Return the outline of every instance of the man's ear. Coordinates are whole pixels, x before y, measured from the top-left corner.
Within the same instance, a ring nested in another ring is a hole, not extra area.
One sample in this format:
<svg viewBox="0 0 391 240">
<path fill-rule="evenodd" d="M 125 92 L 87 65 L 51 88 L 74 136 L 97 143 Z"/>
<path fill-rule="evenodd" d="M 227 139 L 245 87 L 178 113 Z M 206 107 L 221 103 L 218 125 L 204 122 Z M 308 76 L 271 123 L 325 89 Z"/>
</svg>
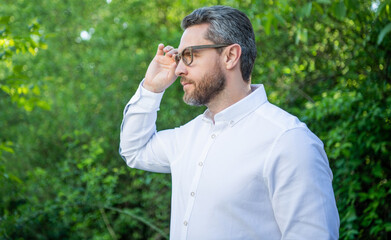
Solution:
<svg viewBox="0 0 391 240">
<path fill-rule="evenodd" d="M 228 46 L 227 46 L 224 52 L 224 62 L 227 70 L 231 70 L 237 66 L 239 64 L 241 55 L 241 46 L 238 44 L 233 44 Z"/>
</svg>

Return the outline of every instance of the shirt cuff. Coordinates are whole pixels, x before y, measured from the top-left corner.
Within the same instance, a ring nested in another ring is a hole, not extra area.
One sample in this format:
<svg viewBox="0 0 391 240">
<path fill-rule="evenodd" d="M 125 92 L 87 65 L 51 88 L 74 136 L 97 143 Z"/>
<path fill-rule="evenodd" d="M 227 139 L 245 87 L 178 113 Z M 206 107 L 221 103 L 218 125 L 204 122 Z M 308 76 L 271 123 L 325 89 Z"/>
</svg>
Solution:
<svg viewBox="0 0 391 240">
<path fill-rule="evenodd" d="M 131 98 L 126 107 L 125 110 L 127 110 L 130 105 L 136 105 L 141 108 L 142 108 L 146 111 L 155 111 L 159 110 L 160 103 L 162 99 L 164 92 L 159 93 L 155 93 L 148 90 L 143 87 L 143 85 L 144 79 L 143 79 L 140 84 L 136 92 L 132 98 Z"/>
</svg>

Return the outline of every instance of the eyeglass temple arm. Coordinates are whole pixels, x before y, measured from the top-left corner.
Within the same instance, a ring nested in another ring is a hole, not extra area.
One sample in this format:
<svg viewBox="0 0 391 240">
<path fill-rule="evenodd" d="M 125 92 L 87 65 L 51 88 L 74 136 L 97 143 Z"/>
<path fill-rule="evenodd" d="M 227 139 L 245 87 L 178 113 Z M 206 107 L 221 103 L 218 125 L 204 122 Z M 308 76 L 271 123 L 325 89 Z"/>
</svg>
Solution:
<svg viewBox="0 0 391 240">
<path fill-rule="evenodd" d="M 225 47 L 229 45 L 230 44 L 218 44 L 214 45 L 205 45 L 193 46 L 190 48 L 195 49 L 210 48 L 216 48 Z"/>
</svg>

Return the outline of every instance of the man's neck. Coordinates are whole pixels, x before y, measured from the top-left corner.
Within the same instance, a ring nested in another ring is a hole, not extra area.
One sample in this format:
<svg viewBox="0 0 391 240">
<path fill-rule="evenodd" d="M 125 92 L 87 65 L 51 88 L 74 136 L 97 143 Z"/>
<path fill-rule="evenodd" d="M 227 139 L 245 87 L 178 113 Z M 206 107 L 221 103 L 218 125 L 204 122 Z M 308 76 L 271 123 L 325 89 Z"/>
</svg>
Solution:
<svg viewBox="0 0 391 240">
<path fill-rule="evenodd" d="M 206 106 L 208 107 L 208 113 L 209 111 L 208 117 L 210 117 L 213 121 L 214 123 L 214 116 L 218 113 L 229 107 L 247 96 L 252 92 L 250 83 L 247 83 L 243 81 L 241 84 L 241 82 L 232 84 L 227 84 L 226 88 L 212 99 Z"/>
</svg>

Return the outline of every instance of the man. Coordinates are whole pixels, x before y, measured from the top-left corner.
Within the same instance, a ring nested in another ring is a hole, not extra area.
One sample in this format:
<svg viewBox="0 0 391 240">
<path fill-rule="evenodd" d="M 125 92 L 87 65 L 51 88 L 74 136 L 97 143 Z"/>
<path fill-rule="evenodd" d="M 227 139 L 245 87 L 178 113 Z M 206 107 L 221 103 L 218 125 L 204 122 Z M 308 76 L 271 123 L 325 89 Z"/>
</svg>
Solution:
<svg viewBox="0 0 391 240">
<path fill-rule="evenodd" d="M 255 39 L 251 23 L 244 13 L 226 6 L 214 6 L 196 10 L 182 20 L 184 31 L 178 49 L 160 44 L 156 55 L 149 66 L 144 79 L 138 89 L 125 108 L 121 132 L 120 153 L 130 167 L 156 172 L 172 173 L 172 201 L 170 238 L 198 240 L 217 239 L 338 239 L 339 219 L 332 187 L 332 175 L 322 143 L 306 126 L 295 117 L 268 102 L 263 85 L 251 85 L 251 74 L 256 56 Z M 185 102 L 191 105 L 207 105 L 206 112 L 179 128 L 156 132 L 155 122 L 163 92 L 178 78 L 183 86 Z"/>
</svg>

